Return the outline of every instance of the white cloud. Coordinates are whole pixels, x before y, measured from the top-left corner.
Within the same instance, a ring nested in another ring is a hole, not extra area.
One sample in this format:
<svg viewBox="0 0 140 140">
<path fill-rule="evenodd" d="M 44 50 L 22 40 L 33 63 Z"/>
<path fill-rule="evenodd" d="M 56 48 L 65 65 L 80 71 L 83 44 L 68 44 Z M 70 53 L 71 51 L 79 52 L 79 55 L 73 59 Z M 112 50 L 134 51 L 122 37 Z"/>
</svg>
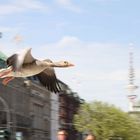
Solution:
<svg viewBox="0 0 140 140">
<path fill-rule="evenodd" d="M 73 58 L 78 56 L 78 55 L 82 53 L 83 49 L 81 48 L 84 44 L 84 42 L 83 42 L 76 37 L 70 36 L 66 36 L 64 37 L 58 41 L 57 42 L 49 43 L 45 44 L 41 46 L 40 46 L 39 50 L 40 48 L 44 51 L 42 52 L 48 52 L 48 57 L 55 59 L 56 57 L 56 59 L 59 58 L 59 59 L 68 58 L 68 59 L 72 57 L 73 55 Z M 36 55 L 38 55 L 39 57 L 38 51 L 40 50 L 36 51 Z M 43 54 L 40 55 L 43 56 Z M 46 55 L 45 53 L 44 56 Z M 80 52 L 79 50 L 80 48 Z"/>
<path fill-rule="evenodd" d="M 24 48 L 24 47 L 17 46 L 15 43 L 14 44 L 12 40 L 8 40 L 10 41 L 0 43 L 0 51 L 2 52 L 7 56 L 9 56 L 15 53 Z"/>
<path fill-rule="evenodd" d="M 5 5 L 0 5 L 0 10 L 1 8 L 0 13 L 0 15 L 6 15 L 18 12 L 21 12 L 23 10 L 19 7 L 14 6 L 16 5 L 10 4 L 3 4 Z"/>
<path fill-rule="evenodd" d="M 108 75 L 108 80 L 110 80 L 114 81 L 114 80 L 118 81 L 122 81 L 127 80 L 128 76 L 128 70 L 126 69 L 127 70 L 122 70 L 118 69 L 120 70 L 116 70 L 109 74 Z M 107 79 L 106 78 L 106 80 L 107 80 Z"/>
<path fill-rule="evenodd" d="M 94 72 L 92 72 L 86 73 L 88 72 L 82 73 L 83 72 L 79 73 L 79 72 L 75 74 L 74 73 L 74 77 L 78 77 L 76 78 L 82 81 L 88 81 L 92 82 L 93 80 L 96 81 L 123 81 L 128 79 L 128 73 L 127 69 L 125 70 L 118 70 L 120 69 L 110 72 L 112 73 L 107 72 L 105 73 L 100 71 L 95 73 L 94 75 Z"/>
<path fill-rule="evenodd" d="M 71 5 L 72 1 L 71 3 L 71 0 L 56 0 L 59 4 L 64 5 Z"/>
<path fill-rule="evenodd" d="M 71 1 L 73 0 L 55 0 L 57 4 L 58 4 L 64 8 L 70 10 L 74 12 L 81 13 L 82 12 L 81 8 L 76 5 Z"/>
<path fill-rule="evenodd" d="M 121 0 L 95 0 L 93 1 L 100 2 L 117 2 Z"/>
<path fill-rule="evenodd" d="M 64 36 L 62 39 L 55 43 L 49 45 L 60 47 L 66 47 L 69 48 L 67 47 L 77 46 L 78 44 L 78 47 L 81 43 L 81 42 L 77 37 L 69 36 Z"/>
<path fill-rule="evenodd" d="M 20 8 L 27 9 L 40 10 L 44 10 L 42 9 L 47 8 L 44 3 L 41 2 L 37 0 L 25 0 L 23 1 L 15 0 L 14 4 L 20 7 Z"/>
<path fill-rule="evenodd" d="M 20 30 L 22 28 L 16 27 L 5 27 L 7 26 L 3 27 L 5 26 L 0 26 L 0 32 L 3 32 L 1 33 L 6 32 L 16 32 Z"/>
<path fill-rule="evenodd" d="M 0 10 L 1 8 L 0 13 L 0 15 L 7 15 L 15 13 L 24 12 L 26 12 L 28 10 L 41 10 L 39 11 L 44 10 L 48 9 L 47 8 L 47 6 L 40 2 L 36 0 L 26 0 L 22 1 L 14 0 L 14 1 L 3 4 L 0 4 Z"/>
</svg>

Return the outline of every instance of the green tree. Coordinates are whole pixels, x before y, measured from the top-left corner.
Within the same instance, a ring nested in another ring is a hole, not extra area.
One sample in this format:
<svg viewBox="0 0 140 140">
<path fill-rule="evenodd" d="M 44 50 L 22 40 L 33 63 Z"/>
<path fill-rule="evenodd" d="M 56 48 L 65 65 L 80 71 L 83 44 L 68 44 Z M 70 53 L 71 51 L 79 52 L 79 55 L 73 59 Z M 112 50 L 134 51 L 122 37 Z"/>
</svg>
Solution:
<svg viewBox="0 0 140 140">
<path fill-rule="evenodd" d="M 95 102 L 82 104 L 77 115 L 75 115 L 74 120 L 74 122 L 76 129 L 82 132 L 84 132 L 88 131 L 92 132 L 97 136 L 97 140 L 109 140 L 111 136 L 115 137 L 119 136 L 120 137 L 124 139 L 122 140 L 139 140 L 140 138 L 140 122 L 136 121 L 136 119 L 132 118 L 128 113 L 124 112 L 121 110 L 112 105 L 110 105 L 106 103 L 98 102 L 97 101 Z"/>
</svg>

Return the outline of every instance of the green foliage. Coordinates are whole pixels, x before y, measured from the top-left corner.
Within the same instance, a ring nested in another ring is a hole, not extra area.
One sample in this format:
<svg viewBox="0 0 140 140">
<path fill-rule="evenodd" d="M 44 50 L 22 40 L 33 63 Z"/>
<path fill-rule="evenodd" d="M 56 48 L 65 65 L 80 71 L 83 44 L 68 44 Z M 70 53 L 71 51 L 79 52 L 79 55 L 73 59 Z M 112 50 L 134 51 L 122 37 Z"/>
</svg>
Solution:
<svg viewBox="0 0 140 140">
<path fill-rule="evenodd" d="M 110 138 L 110 136 L 118 136 L 123 138 L 123 140 L 139 140 L 140 138 L 140 123 L 130 116 L 128 113 L 124 112 L 112 105 L 106 104 L 108 103 L 97 102 L 93 102 L 91 103 L 86 103 L 82 104 L 77 115 L 75 115 L 74 122 L 75 126 L 79 131 L 84 132 L 88 131 L 92 132 L 96 135 L 98 140 L 109 140 Z"/>
</svg>

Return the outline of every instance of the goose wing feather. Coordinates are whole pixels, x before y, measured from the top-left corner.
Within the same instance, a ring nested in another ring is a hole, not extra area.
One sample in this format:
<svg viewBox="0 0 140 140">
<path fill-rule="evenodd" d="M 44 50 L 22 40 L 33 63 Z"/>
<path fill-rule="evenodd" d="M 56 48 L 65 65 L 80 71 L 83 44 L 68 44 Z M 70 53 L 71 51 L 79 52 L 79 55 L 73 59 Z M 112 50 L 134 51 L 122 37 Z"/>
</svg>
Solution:
<svg viewBox="0 0 140 140">
<path fill-rule="evenodd" d="M 58 93 L 61 89 L 61 88 L 57 79 L 55 73 L 54 69 L 50 67 L 47 68 L 42 72 L 36 75 L 43 86 L 44 86 L 49 90 L 56 93 L 57 91 Z"/>
<path fill-rule="evenodd" d="M 15 54 L 11 55 L 13 56 L 8 57 L 7 61 L 6 62 L 8 66 L 12 66 L 14 71 L 20 70 L 19 69 L 23 66 L 21 65 L 26 64 L 34 62 L 36 60 L 32 57 L 31 52 L 31 48 L 27 48 L 29 49 L 26 49 L 19 53 Z"/>
</svg>

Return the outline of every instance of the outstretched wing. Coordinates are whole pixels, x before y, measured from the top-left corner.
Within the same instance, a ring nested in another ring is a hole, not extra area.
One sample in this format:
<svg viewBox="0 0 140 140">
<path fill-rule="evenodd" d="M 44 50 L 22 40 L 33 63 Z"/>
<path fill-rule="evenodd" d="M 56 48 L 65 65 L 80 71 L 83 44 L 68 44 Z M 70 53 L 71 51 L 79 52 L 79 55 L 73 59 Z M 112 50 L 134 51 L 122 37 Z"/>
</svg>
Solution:
<svg viewBox="0 0 140 140">
<path fill-rule="evenodd" d="M 13 54 L 13 55 L 7 58 L 6 62 L 9 68 L 9 66 L 13 66 L 12 67 L 14 71 L 17 69 L 16 62 L 17 64 L 18 55 L 17 54 Z"/>
<path fill-rule="evenodd" d="M 38 78 L 41 84 L 47 88 L 49 90 L 56 93 L 56 92 L 60 92 L 61 88 L 55 74 L 55 72 L 53 68 L 50 67 L 46 69 L 42 72 L 36 75 Z"/>
<path fill-rule="evenodd" d="M 19 53 L 15 54 L 14 54 L 7 59 L 7 61 L 6 61 L 8 66 L 12 66 L 14 71 L 20 70 L 19 69 L 23 66 L 21 65 L 26 64 L 34 62 L 36 60 L 32 57 L 31 52 L 31 48 L 27 48 L 29 49 L 24 49 L 23 51 L 18 54 Z"/>
</svg>

